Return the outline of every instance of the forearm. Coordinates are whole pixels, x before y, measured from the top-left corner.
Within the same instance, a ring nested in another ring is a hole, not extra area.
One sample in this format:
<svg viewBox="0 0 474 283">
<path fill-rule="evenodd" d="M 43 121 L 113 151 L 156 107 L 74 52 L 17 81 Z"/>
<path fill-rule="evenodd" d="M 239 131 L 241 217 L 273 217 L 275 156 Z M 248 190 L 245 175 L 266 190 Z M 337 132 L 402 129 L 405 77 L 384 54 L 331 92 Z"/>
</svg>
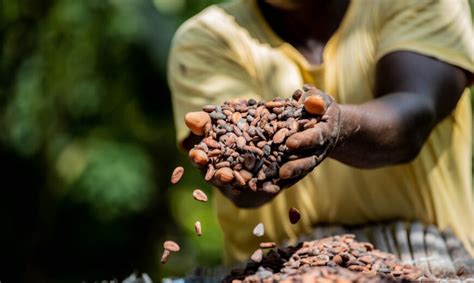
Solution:
<svg viewBox="0 0 474 283">
<path fill-rule="evenodd" d="M 341 111 L 340 123 L 341 127 L 338 143 L 331 153 L 330 157 L 349 165 L 362 168 L 375 168 L 407 162 L 415 158 L 436 123 L 434 105 L 425 102 L 421 95 L 412 93 L 392 93 L 360 105 L 340 105 Z"/>
</svg>

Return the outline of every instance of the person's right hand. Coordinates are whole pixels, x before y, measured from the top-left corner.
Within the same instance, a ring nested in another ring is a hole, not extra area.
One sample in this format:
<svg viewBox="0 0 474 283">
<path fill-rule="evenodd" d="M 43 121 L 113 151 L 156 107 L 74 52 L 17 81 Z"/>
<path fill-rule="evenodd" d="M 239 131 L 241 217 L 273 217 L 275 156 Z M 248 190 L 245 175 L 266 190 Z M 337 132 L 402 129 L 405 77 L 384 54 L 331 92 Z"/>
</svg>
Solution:
<svg viewBox="0 0 474 283">
<path fill-rule="evenodd" d="M 227 178 L 234 178 L 231 176 L 226 176 L 214 174 L 214 175 L 210 180 L 205 178 L 208 169 L 207 160 L 207 156 L 201 156 L 201 154 L 195 154 L 201 151 L 193 151 L 191 148 L 190 153 L 190 159 L 194 166 L 198 168 L 206 181 L 217 188 L 229 199 L 237 206 L 247 208 L 258 207 L 269 201 L 279 193 L 277 191 L 273 194 L 262 191 L 254 191 L 249 188 L 248 185 L 242 186 L 235 181 L 229 183 L 224 180 Z M 211 119 L 208 113 L 201 111 L 196 112 L 190 112 L 185 115 L 185 124 L 191 131 L 194 137 L 193 140 L 198 143 L 203 139 L 207 129 L 210 129 L 211 125 Z"/>
</svg>

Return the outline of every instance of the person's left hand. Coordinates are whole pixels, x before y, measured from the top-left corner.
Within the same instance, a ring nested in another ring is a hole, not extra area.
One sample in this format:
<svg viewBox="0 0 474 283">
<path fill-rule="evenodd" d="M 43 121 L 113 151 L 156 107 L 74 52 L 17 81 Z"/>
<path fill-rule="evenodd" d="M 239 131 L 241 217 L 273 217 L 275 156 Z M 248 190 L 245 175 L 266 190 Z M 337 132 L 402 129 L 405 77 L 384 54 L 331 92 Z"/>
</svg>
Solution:
<svg viewBox="0 0 474 283">
<path fill-rule="evenodd" d="M 304 86 L 307 88 L 303 98 L 306 110 L 310 107 L 310 96 L 316 96 L 322 99 L 325 105 L 325 112 L 318 123 L 311 128 L 294 134 L 287 138 L 286 143 L 290 154 L 298 153 L 299 155 L 306 156 L 298 159 L 289 161 L 282 165 L 280 169 L 279 174 L 283 186 L 287 187 L 295 183 L 301 179 L 311 171 L 325 159 L 337 143 L 339 137 L 341 125 L 340 124 L 340 108 L 333 98 L 312 86 Z"/>
</svg>

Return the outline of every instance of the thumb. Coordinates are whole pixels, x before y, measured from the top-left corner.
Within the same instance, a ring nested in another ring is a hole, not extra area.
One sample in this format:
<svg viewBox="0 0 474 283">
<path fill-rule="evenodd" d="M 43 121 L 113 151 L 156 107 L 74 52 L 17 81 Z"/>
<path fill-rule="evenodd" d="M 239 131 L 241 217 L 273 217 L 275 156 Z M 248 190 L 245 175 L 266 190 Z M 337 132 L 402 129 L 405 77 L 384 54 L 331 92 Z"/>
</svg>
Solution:
<svg viewBox="0 0 474 283">
<path fill-rule="evenodd" d="M 206 124 L 210 123 L 211 121 L 209 114 L 203 111 L 199 111 L 197 112 L 188 112 L 185 116 L 184 120 L 187 127 L 195 134 L 199 136 L 200 136 L 204 135 L 205 131 Z"/>
</svg>

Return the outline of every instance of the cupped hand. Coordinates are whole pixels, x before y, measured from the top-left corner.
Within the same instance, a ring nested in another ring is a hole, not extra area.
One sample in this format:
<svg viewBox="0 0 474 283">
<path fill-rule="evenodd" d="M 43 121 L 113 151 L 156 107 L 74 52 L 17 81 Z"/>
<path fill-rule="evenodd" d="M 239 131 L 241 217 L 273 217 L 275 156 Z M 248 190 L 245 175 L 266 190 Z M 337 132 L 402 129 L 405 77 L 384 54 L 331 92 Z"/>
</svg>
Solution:
<svg viewBox="0 0 474 283">
<path fill-rule="evenodd" d="M 281 180 L 287 180 L 287 185 L 296 183 L 323 161 L 327 157 L 329 153 L 336 145 L 340 134 L 340 109 L 338 105 L 331 96 L 313 87 L 311 87 L 304 95 L 304 101 L 305 109 L 309 110 L 313 100 L 321 99 L 324 103 L 325 107 L 321 110 L 322 116 L 318 123 L 311 128 L 294 134 L 287 138 L 286 143 L 290 154 L 298 153 L 302 156 L 307 156 L 299 159 L 289 161 L 281 166 L 279 173 Z"/>
<path fill-rule="evenodd" d="M 272 199 L 283 189 L 295 184 L 305 176 L 327 157 L 330 151 L 336 144 L 339 136 L 340 122 L 340 109 L 336 102 L 328 95 L 311 86 L 305 85 L 301 97 L 295 99 L 304 104 L 306 118 L 315 118 L 318 122 L 309 129 L 290 135 L 286 140 L 287 151 L 281 160 L 289 160 L 274 171 L 276 178 L 273 183 L 269 182 L 263 183 L 259 189 L 250 180 L 254 176 L 245 170 L 233 170 L 229 167 L 215 168 L 209 162 L 208 150 L 212 149 L 212 138 L 207 138 L 208 132 L 212 127 L 209 114 L 203 111 L 186 113 L 185 120 L 187 127 L 204 142 L 210 145 L 209 149 L 202 150 L 198 147 L 190 150 L 189 155 L 194 165 L 200 169 L 206 181 L 218 188 L 222 193 L 240 207 L 257 207 Z M 218 144 L 213 147 L 222 149 Z"/>
</svg>

